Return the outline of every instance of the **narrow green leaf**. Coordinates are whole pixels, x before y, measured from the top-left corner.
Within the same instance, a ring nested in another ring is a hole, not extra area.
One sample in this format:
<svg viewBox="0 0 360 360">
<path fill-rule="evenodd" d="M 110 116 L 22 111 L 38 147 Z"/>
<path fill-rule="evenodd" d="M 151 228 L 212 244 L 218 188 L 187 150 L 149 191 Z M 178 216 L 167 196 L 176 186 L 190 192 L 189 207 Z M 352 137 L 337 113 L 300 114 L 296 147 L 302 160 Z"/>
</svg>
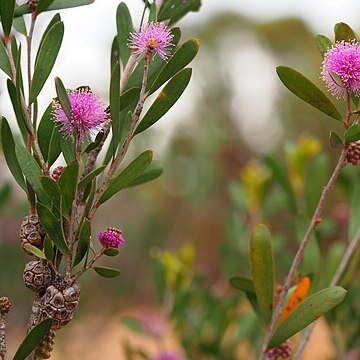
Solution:
<svg viewBox="0 0 360 360">
<path fill-rule="evenodd" d="M 356 36 L 354 32 L 350 27 L 350 26 L 345 23 L 341 22 L 339 23 L 337 23 L 334 28 L 335 36 L 335 41 L 340 41 L 338 42 L 345 41 L 350 41 L 355 39 L 356 41 Z"/>
<path fill-rule="evenodd" d="M 5 160 L 8 166 L 11 173 L 21 188 L 27 192 L 27 188 L 21 168 L 19 163 L 15 154 L 15 144 L 11 130 L 9 125 L 6 119 L 2 117 L 1 122 L 1 134 L 2 146 L 4 154 Z"/>
<path fill-rule="evenodd" d="M 51 328 L 52 324 L 52 320 L 53 319 L 49 318 L 42 321 L 38 324 L 28 333 L 23 341 L 19 347 L 13 359 L 14 360 L 25 360 L 27 356 L 31 354 L 31 353 L 42 340 L 49 332 Z"/>
<path fill-rule="evenodd" d="M 180 97 L 186 88 L 189 83 L 192 73 L 192 69 L 186 68 L 176 74 L 169 82 L 160 93 L 157 97 L 155 101 L 145 115 L 136 129 L 134 134 L 139 134 L 157 122 L 176 102 Z"/>
<path fill-rule="evenodd" d="M 2 40 L 0 40 L 0 69 L 2 69 L 5 73 L 7 75 L 11 78 L 12 72 L 9 58 L 8 56 L 4 45 Z"/>
<path fill-rule="evenodd" d="M 145 332 L 144 327 L 137 319 L 130 317 L 126 316 L 128 317 L 123 317 L 121 320 L 121 324 L 125 326 L 132 331 L 137 333 L 140 334 L 146 333 Z"/>
<path fill-rule="evenodd" d="M 111 76 L 109 95 L 111 124 L 113 135 L 112 143 L 113 149 L 113 156 L 115 156 L 120 139 L 120 115 L 119 117 L 120 109 L 120 67 L 119 63 L 116 63 Z"/>
<path fill-rule="evenodd" d="M 274 297 L 274 265 L 271 238 L 270 234 L 266 226 L 262 224 L 258 224 L 255 228 L 251 237 L 250 244 L 250 255 L 251 269 L 254 287 L 258 303 L 266 323 L 271 322 Z"/>
<path fill-rule="evenodd" d="M 106 166 L 107 165 L 104 165 L 97 168 L 92 171 L 79 182 L 78 187 L 80 189 L 86 187 L 94 178 L 105 170 Z"/>
<path fill-rule="evenodd" d="M 149 5 L 149 13 L 148 22 L 156 22 L 157 20 L 157 11 L 155 2 L 154 2 L 150 4 Z"/>
<path fill-rule="evenodd" d="M 189 12 L 199 11 L 201 4 L 201 0 L 190 0 L 186 1 L 172 0 L 168 0 L 163 3 L 158 16 L 158 21 L 162 21 L 170 19 L 169 25 L 173 24 L 178 21 L 183 17 Z"/>
<path fill-rule="evenodd" d="M 15 29 L 17 31 L 22 34 L 22 35 L 27 36 L 27 31 L 25 22 L 23 17 L 17 17 L 13 19 L 13 26 Z"/>
<path fill-rule="evenodd" d="M 277 346 L 313 322 L 318 318 L 342 302 L 346 294 L 346 290 L 340 287 L 328 287 L 317 292 L 305 299 L 287 319 L 284 323 L 279 326 L 271 340 L 269 347 L 272 348 Z"/>
<path fill-rule="evenodd" d="M 167 81 L 171 78 L 177 73 L 191 62 L 197 54 L 199 49 L 199 41 L 196 39 L 191 39 L 180 46 L 173 55 L 162 70 L 149 90 L 149 94 L 151 94 L 163 85 Z"/>
<path fill-rule="evenodd" d="M 28 128 L 26 124 L 25 117 L 21 106 L 19 102 L 18 91 L 18 90 L 13 82 L 9 79 L 7 81 L 7 87 L 10 98 L 13 108 L 18 126 L 25 144 L 26 140 L 27 142 Z"/>
<path fill-rule="evenodd" d="M 131 54 L 131 50 L 128 46 L 128 42 L 130 33 L 134 31 L 133 25 L 130 12 L 127 6 L 124 2 L 121 2 L 117 9 L 116 18 L 118 46 L 119 47 L 120 57 L 122 61 L 124 68 Z"/>
<path fill-rule="evenodd" d="M 112 257 L 117 256 L 119 254 L 119 250 L 116 248 L 108 248 L 104 250 L 104 254 L 107 256 Z"/>
<path fill-rule="evenodd" d="M 84 212 L 84 216 L 88 216 L 93 204 L 94 199 L 96 190 L 96 183 L 94 180 L 91 185 L 90 193 L 89 193 L 87 202 L 86 207 Z M 86 197 L 85 200 L 82 201 L 86 201 Z M 90 185 L 89 183 L 88 186 Z M 86 194 L 86 191 L 85 192 Z"/>
<path fill-rule="evenodd" d="M 34 246 L 29 243 L 28 243 L 24 245 L 25 250 L 26 250 L 30 253 L 41 259 L 46 259 L 46 257 L 43 251 L 42 251 L 38 248 Z"/>
<path fill-rule="evenodd" d="M 64 33 L 64 24 L 61 22 L 56 22 L 48 32 L 44 39 L 42 44 L 38 51 L 37 58 L 37 62 L 35 68 L 31 86 L 30 95 L 30 102 L 33 103 L 39 94 L 43 87 L 46 81 L 49 76 L 54 65 L 61 46 L 62 41 Z"/>
<path fill-rule="evenodd" d="M 98 133 L 95 138 L 95 140 L 88 145 L 83 152 L 88 154 L 93 150 L 97 148 L 103 139 L 104 137 L 104 132 L 98 132 Z"/>
<path fill-rule="evenodd" d="M 112 73 L 116 63 L 119 62 L 120 62 L 120 55 L 119 51 L 118 40 L 117 36 L 115 36 L 112 43 L 110 58 L 110 73 Z"/>
<path fill-rule="evenodd" d="M 247 293 L 255 293 L 254 285 L 252 280 L 250 278 L 240 277 L 234 277 L 230 278 L 230 285 L 234 288 Z"/>
<path fill-rule="evenodd" d="M 120 270 L 114 268 L 104 267 L 94 267 L 93 269 L 101 276 L 107 278 L 111 278 L 116 277 L 120 275 Z"/>
<path fill-rule="evenodd" d="M 153 152 L 151 150 L 147 150 L 140 155 L 134 160 L 119 174 L 111 181 L 107 189 L 101 197 L 99 201 L 100 204 L 103 203 L 114 195 L 121 190 L 127 187 L 131 183 L 144 173 L 150 164 L 152 160 L 153 156 Z"/>
<path fill-rule="evenodd" d="M 0 1 L 0 12 L 1 22 L 4 34 L 6 35 L 10 35 L 13 20 L 15 7 L 15 0 L 4 0 Z"/>
<path fill-rule="evenodd" d="M 125 109 L 133 103 L 137 102 L 139 97 L 140 92 L 140 88 L 138 87 L 134 87 L 129 89 L 128 90 L 121 94 L 120 101 L 120 110 L 124 110 Z"/>
<path fill-rule="evenodd" d="M 58 10 L 88 5 L 94 2 L 96 0 L 56 0 L 45 10 L 48 11 Z M 21 16 L 28 13 L 31 13 L 31 11 L 27 5 L 28 4 L 23 4 L 15 9 L 15 16 Z"/>
<path fill-rule="evenodd" d="M 60 187 L 63 198 L 64 213 L 70 213 L 71 208 L 77 184 L 79 173 L 79 166 L 76 162 L 72 162 L 65 168 L 58 182 L 59 187 Z"/>
<path fill-rule="evenodd" d="M 49 204 L 48 198 L 42 186 L 41 181 L 42 171 L 36 160 L 33 157 L 23 146 L 18 145 L 15 150 L 16 156 L 18 160 L 20 166 L 25 176 L 29 183 L 36 193 L 41 201 L 45 204 Z"/>
<path fill-rule="evenodd" d="M 71 111 L 71 105 L 67 92 L 63 83 L 59 77 L 55 77 L 55 86 L 58 99 L 63 110 L 66 116 L 70 119 L 72 118 Z"/>
<path fill-rule="evenodd" d="M 340 264 L 345 252 L 345 247 L 344 243 L 336 242 L 334 242 L 329 248 L 327 253 L 326 258 L 324 269 L 325 275 L 325 283 L 328 287 L 329 286 Z"/>
<path fill-rule="evenodd" d="M 46 10 L 54 1 L 55 0 L 38 0 L 38 4 L 37 9 L 38 13 L 40 13 Z"/>
<path fill-rule="evenodd" d="M 0 211 L 2 211 L 9 203 L 10 198 L 12 191 L 12 187 L 10 183 L 8 182 L 6 182 L 1 186 L 0 191 Z"/>
<path fill-rule="evenodd" d="M 90 245 L 91 229 L 91 225 L 89 220 L 85 219 L 81 227 L 78 240 L 77 245 L 76 253 L 73 266 L 74 265 L 75 266 L 80 263 L 88 251 Z"/>
<path fill-rule="evenodd" d="M 47 234 L 44 240 L 44 253 L 46 257 L 47 260 L 52 261 L 54 256 L 54 253 L 53 244 L 48 235 Z"/>
<path fill-rule="evenodd" d="M 61 208 L 61 190 L 57 182 L 47 176 L 42 176 L 41 179 L 41 183 L 47 195 L 57 210 L 58 208 L 59 212 Z"/>
<path fill-rule="evenodd" d="M 344 146 L 344 144 L 342 140 L 338 134 L 335 131 L 331 130 L 330 133 L 329 141 L 332 148 L 343 148 Z"/>
<path fill-rule="evenodd" d="M 312 106 L 336 120 L 342 121 L 342 117 L 338 110 L 328 98 L 320 89 L 304 76 L 300 73 L 293 69 L 285 66 L 278 66 L 277 69 L 277 73 L 280 79 L 287 88 L 294 94 Z"/>
<path fill-rule="evenodd" d="M 358 140 L 360 140 L 360 126 L 356 124 L 355 124 L 350 127 L 350 128 L 346 130 L 345 135 L 345 140 L 348 142 L 354 142 Z"/>
<path fill-rule="evenodd" d="M 316 44 L 322 56 L 326 55 L 325 54 L 333 45 L 332 41 L 327 37 L 324 35 L 320 34 L 316 36 Z"/>
<path fill-rule="evenodd" d="M 360 200 L 359 202 L 360 196 L 360 177 L 357 173 L 353 181 L 353 189 L 351 195 L 350 216 L 348 226 L 348 239 L 352 239 L 355 237 L 358 230 L 360 226 Z"/>
<path fill-rule="evenodd" d="M 61 134 L 60 133 L 59 139 L 61 151 L 64 157 L 67 164 L 69 164 L 75 161 L 75 144 L 72 138 L 66 138 Z"/>
<path fill-rule="evenodd" d="M 156 179 L 156 178 L 160 177 L 163 172 L 163 167 L 160 161 L 156 160 L 152 161 L 147 170 L 135 180 L 127 186 L 130 187 L 137 186 L 151 181 Z"/>
<path fill-rule="evenodd" d="M 51 240 L 53 242 L 63 255 L 67 255 L 69 250 L 66 243 L 63 232 L 62 227 L 56 216 L 52 212 L 52 211 L 45 206 L 38 202 L 37 205 L 37 212 L 42 224 L 44 228 Z"/>
<path fill-rule="evenodd" d="M 49 136 L 53 132 L 55 125 L 55 123 L 52 117 L 52 104 L 49 104 L 44 113 L 39 123 L 39 125 L 37 131 L 37 137 L 41 152 L 46 160 L 48 158 L 50 141 L 51 141 L 51 135 Z"/>
</svg>

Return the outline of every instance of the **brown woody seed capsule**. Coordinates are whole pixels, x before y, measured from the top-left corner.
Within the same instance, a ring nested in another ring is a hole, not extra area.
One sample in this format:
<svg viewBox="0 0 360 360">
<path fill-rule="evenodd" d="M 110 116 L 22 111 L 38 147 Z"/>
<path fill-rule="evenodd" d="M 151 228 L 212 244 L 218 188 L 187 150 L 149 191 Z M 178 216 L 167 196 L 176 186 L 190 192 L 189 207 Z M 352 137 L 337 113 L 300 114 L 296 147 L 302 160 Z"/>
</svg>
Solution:
<svg viewBox="0 0 360 360">
<path fill-rule="evenodd" d="M 352 163 L 354 165 L 359 165 L 360 163 L 360 140 L 358 141 L 352 142 L 347 144 L 347 150 L 346 159 L 348 163 Z"/>
<path fill-rule="evenodd" d="M 0 313 L 3 315 L 7 314 L 10 311 L 11 305 L 10 301 L 8 297 L 0 297 Z"/>
<path fill-rule="evenodd" d="M 54 342 L 54 340 L 56 333 L 54 330 L 50 330 L 50 331 L 40 343 L 36 349 L 36 358 L 45 359 L 49 359 L 53 350 Z"/>
<path fill-rule="evenodd" d="M 43 241 L 46 235 L 46 233 L 41 223 L 37 214 L 30 214 L 32 215 L 25 216 L 22 222 L 20 229 L 20 237 L 23 248 L 26 244 L 30 244 L 37 247 L 42 250 L 43 246 Z"/>
<path fill-rule="evenodd" d="M 35 292 L 39 294 L 45 292 L 46 288 L 51 284 L 52 280 L 52 272 L 49 264 L 40 260 L 36 260 L 38 261 L 33 261 L 26 263 L 23 275 L 24 282 L 26 287 Z"/>
<path fill-rule="evenodd" d="M 60 290 L 53 285 L 49 286 L 46 290 L 45 294 L 41 300 L 41 304 L 42 312 L 41 317 L 42 319 L 49 318 L 53 318 L 53 323 L 52 330 L 58 330 L 72 320 L 73 315 L 77 307 L 79 302 L 80 290 L 80 285 L 77 283 L 72 284 L 74 285 L 69 286 L 64 289 Z"/>
</svg>

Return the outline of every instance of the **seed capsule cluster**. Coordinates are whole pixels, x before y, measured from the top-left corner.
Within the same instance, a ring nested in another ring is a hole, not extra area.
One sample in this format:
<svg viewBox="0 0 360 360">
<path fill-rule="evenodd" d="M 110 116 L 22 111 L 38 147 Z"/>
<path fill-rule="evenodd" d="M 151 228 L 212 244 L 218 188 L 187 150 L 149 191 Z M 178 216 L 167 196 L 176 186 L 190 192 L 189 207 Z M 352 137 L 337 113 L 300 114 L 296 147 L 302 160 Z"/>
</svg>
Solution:
<svg viewBox="0 0 360 360">
<path fill-rule="evenodd" d="M 7 314 L 10 311 L 11 305 L 10 301 L 8 297 L 0 297 L 0 314 L 3 315 Z"/>
<path fill-rule="evenodd" d="M 46 233 L 41 223 L 37 214 L 30 214 L 32 215 L 25 216 L 21 224 L 20 231 L 20 235 L 21 243 L 23 247 L 27 244 L 30 244 L 37 247 L 37 248 L 42 249 L 43 247 L 43 243 Z"/>
<path fill-rule="evenodd" d="M 51 269 L 48 263 L 44 261 L 38 260 L 36 261 L 30 261 L 25 265 L 25 269 L 23 275 L 25 286 L 36 293 L 40 294 L 44 293 L 46 289 L 51 283 L 53 278 Z"/>
<path fill-rule="evenodd" d="M 35 358 L 44 359 L 48 359 L 52 356 L 51 355 L 54 345 L 54 339 L 56 335 L 56 334 L 55 330 L 50 330 L 50 331 L 40 343 L 36 349 L 36 354 Z"/>
</svg>

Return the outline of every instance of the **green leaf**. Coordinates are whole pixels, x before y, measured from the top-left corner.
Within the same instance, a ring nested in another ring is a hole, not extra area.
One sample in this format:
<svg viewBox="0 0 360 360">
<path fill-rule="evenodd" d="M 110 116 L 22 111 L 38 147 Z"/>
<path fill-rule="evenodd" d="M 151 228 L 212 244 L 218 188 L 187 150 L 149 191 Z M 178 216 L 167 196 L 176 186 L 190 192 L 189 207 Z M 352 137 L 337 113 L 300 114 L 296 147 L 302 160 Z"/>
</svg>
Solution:
<svg viewBox="0 0 360 360">
<path fill-rule="evenodd" d="M 119 62 L 120 62 L 120 56 L 118 44 L 118 40 L 117 36 L 115 36 L 112 43 L 110 58 L 110 72 L 112 73 L 116 63 Z"/>
<path fill-rule="evenodd" d="M 83 152 L 89 154 L 90 152 L 98 147 L 102 141 L 104 137 L 104 132 L 98 132 L 98 133 L 95 138 L 95 140 L 88 145 Z"/>
<path fill-rule="evenodd" d="M 163 3 L 158 16 L 158 21 L 162 21 L 170 19 L 169 25 L 173 24 L 178 21 L 183 17 L 189 12 L 194 12 L 199 10 L 201 5 L 201 0 L 190 0 L 186 1 L 176 0 L 168 0 Z"/>
<path fill-rule="evenodd" d="M 163 167 L 160 161 L 156 160 L 153 160 L 146 171 L 126 187 L 131 187 L 140 185 L 151 181 L 156 179 L 156 178 L 160 177 L 163 172 Z"/>
<path fill-rule="evenodd" d="M 111 76 L 109 95 L 110 99 L 109 98 L 110 104 L 110 111 L 111 123 L 113 135 L 112 143 L 113 149 L 113 156 L 115 156 L 120 139 L 120 126 L 121 128 L 119 112 L 120 114 L 120 64 L 116 63 Z"/>
<path fill-rule="evenodd" d="M 28 128 L 25 119 L 24 113 L 22 108 L 20 102 L 19 90 L 18 90 L 13 82 L 9 79 L 8 79 L 7 83 L 7 87 L 8 91 L 14 111 L 16 118 L 17 123 L 24 141 L 24 144 L 27 140 L 28 132 Z"/>
<path fill-rule="evenodd" d="M 354 32 L 350 27 L 350 26 L 345 23 L 341 22 L 339 23 L 337 23 L 334 28 L 335 36 L 335 40 L 336 42 L 356 40 L 356 36 Z"/>
<path fill-rule="evenodd" d="M 147 150 L 140 155 L 134 160 L 119 174 L 111 181 L 107 189 L 101 197 L 99 201 L 100 204 L 103 203 L 114 195 L 121 190 L 125 188 L 143 174 L 150 164 L 152 160 L 153 156 L 153 152 L 151 150 Z"/>
<path fill-rule="evenodd" d="M 19 163 L 15 154 L 15 144 L 11 130 L 9 125 L 6 119 L 2 117 L 1 122 L 1 134 L 2 146 L 4 154 L 5 160 L 8 166 L 11 173 L 16 181 L 25 192 L 27 192 L 27 188 L 21 168 Z"/>
<path fill-rule="evenodd" d="M 55 207 L 56 209 L 61 210 L 61 190 L 57 182 L 47 176 L 42 176 L 40 181 L 47 195 Z"/>
<path fill-rule="evenodd" d="M 23 341 L 19 347 L 13 359 L 14 360 L 25 360 L 28 355 L 33 351 L 42 340 L 49 332 L 51 328 L 52 324 L 52 320 L 53 319 L 49 318 L 42 321 L 38 324 L 28 333 Z"/>
<path fill-rule="evenodd" d="M 137 319 L 130 317 L 126 316 L 121 319 L 121 324 L 125 326 L 132 331 L 139 334 L 143 334 L 145 331 L 143 326 Z"/>
<path fill-rule="evenodd" d="M 79 234 L 79 240 L 78 238 L 76 253 L 73 266 L 74 265 L 75 266 L 80 263 L 88 251 L 90 245 L 91 229 L 91 225 L 89 220 L 85 219 L 81 227 Z"/>
<path fill-rule="evenodd" d="M 1 186 L 0 191 L 0 211 L 1 211 L 9 204 L 8 200 L 9 201 L 12 191 L 12 187 L 10 183 L 8 182 L 6 182 Z"/>
<path fill-rule="evenodd" d="M 360 200 L 359 202 L 360 196 L 360 176 L 358 175 L 354 177 L 353 184 L 353 190 L 351 196 L 350 216 L 348 226 L 348 239 L 352 239 L 355 237 L 358 230 L 360 226 Z"/>
<path fill-rule="evenodd" d="M 25 176 L 29 183 L 36 193 L 41 201 L 45 204 L 48 204 L 48 198 L 42 186 L 41 181 L 42 171 L 36 160 L 33 157 L 23 146 L 18 145 L 15 150 L 16 156 L 18 160 L 20 166 Z"/>
<path fill-rule="evenodd" d="M 137 103 L 139 96 L 140 92 L 140 88 L 138 87 L 133 87 L 122 93 L 120 99 L 120 110 L 123 110 L 130 106 L 133 103 Z"/>
<path fill-rule="evenodd" d="M 59 187 L 60 187 L 63 198 L 64 212 L 69 214 L 71 210 L 72 203 L 74 196 L 77 184 L 79 173 L 79 166 L 76 162 L 72 162 L 65 168 L 58 182 Z"/>
<path fill-rule="evenodd" d="M 284 323 L 279 326 L 271 340 L 269 347 L 272 348 L 277 346 L 313 322 L 318 318 L 342 302 L 346 294 L 346 290 L 340 287 L 328 287 L 330 288 L 323 289 L 306 298 L 286 320 Z"/>
<path fill-rule="evenodd" d="M 93 269 L 101 276 L 107 278 L 111 278 L 116 277 L 120 275 L 120 270 L 114 268 L 104 267 L 94 267 Z"/>
<path fill-rule="evenodd" d="M 346 130 L 345 135 L 345 140 L 348 142 L 354 142 L 358 140 L 360 140 L 360 126 L 356 124 L 355 124 L 350 127 L 350 128 Z"/>
<path fill-rule="evenodd" d="M 324 57 L 325 53 L 333 46 L 332 41 L 327 37 L 324 35 L 320 34 L 316 36 L 316 44 L 322 56 Z"/>
<path fill-rule="evenodd" d="M 254 285 L 252 280 L 250 278 L 240 277 L 234 277 L 230 278 L 230 285 L 234 288 L 247 293 L 255 293 Z"/>
<path fill-rule="evenodd" d="M 119 250 L 116 248 L 108 248 L 104 250 L 104 254 L 107 256 L 112 257 L 117 256 L 119 254 Z"/>
<path fill-rule="evenodd" d="M 134 134 L 139 134 L 157 122 L 176 102 L 180 97 L 186 88 L 189 83 L 192 73 L 192 69 L 186 68 L 176 74 L 169 82 L 160 93 L 157 97 L 155 101 L 145 115 L 136 129 Z"/>
<path fill-rule="evenodd" d="M 0 3 L 0 12 L 1 22 L 4 34 L 6 35 L 10 35 L 13 20 L 15 7 L 15 0 L 1 0 Z"/>
<path fill-rule="evenodd" d="M 47 234 L 44 240 L 44 253 L 46 257 L 47 260 L 52 261 L 54 256 L 54 253 L 53 244 L 48 235 Z"/>
<path fill-rule="evenodd" d="M 69 164 L 75 161 L 75 144 L 72 138 L 66 138 L 60 134 L 59 139 L 61 151 L 64 157 L 67 164 Z"/>
<path fill-rule="evenodd" d="M 43 41 L 38 51 L 37 60 L 31 85 L 30 96 L 30 102 L 33 103 L 39 94 L 43 87 L 46 81 L 49 76 L 54 65 L 61 46 L 62 41 L 64 33 L 64 24 L 61 22 L 56 22 L 48 32 Z"/>
<path fill-rule="evenodd" d="M 62 226 L 57 218 L 52 212 L 52 211 L 42 204 L 38 202 L 37 205 L 37 212 L 43 226 L 46 232 L 52 241 L 64 256 L 69 252 L 63 233 Z"/>
<path fill-rule="evenodd" d="M 154 2 L 150 4 L 149 5 L 149 13 L 148 22 L 156 22 L 157 20 L 157 11 L 155 2 Z"/>
<path fill-rule="evenodd" d="M 274 265 L 271 238 L 270 234 L 266 226 L 262 224 L 258 224 L 255 228 L 251 237 L 250 244 L 250 255 L 251 269 L 254 287 L 258 303 L 266 323 L 270 323 L 272 316 L 274 296 Z"/>
<path fill-rule="evenodd" d="M 11 77 L 12 73 L 10 62 L 4 45 L 2 40 L 0 40 L 0 69 L 2 69 L 5 73 L 7 75 L 10 77 Z"/>
<path fill-rule="evenodd" d="M 194 59 L 198 52 L 199 48 L 199 41 L 196 39 L 191 39 L 178 48 L 157 77 L 155 81 L 152 85 L 148 93 L 151 94 L 163 85 L 167 81 L 171 78 L 182 69 L 186 66 Z"/>
<path fill-rule="evenodd" d="M 336 120 L 342 121 L 342 117 L 338 110 L 328 98 L 320 89 L 304 76 L 300 73 L 293 69 L 285 66 L 278 66 L 277 69 L 277 73 L 280 79 L 287 88 L 294 94 L 312 106 Z"/>
<path fill-rule="evenodd" d="M 62 108 L 62 109 L 67 117 L 67 118 L 71 120 L 72 116 L 71 104 L 69 99 L 68 94 L 62 81 L 59 77 L 55 77 L 55 85 L 58 101 L 59 101 Z"/>
<path fill-rule="evenodd" d="M 55 0 L 38 0 L 38 4 L 37 9 L 38 13 L 40 13 L 46 10 L 54 1 Z"/>
<path fill-rule="evenodd" d="M 280 163 L 274 156 L 270 155 L 266 155 L 264 158 L 265 163 L 272 172 L 273 176 L 285 193 L 287 197 L 290 210 L 295 214 L 297 210 L 296 197 L 294 191 L 292 187 L 286 171 Z"/>
<path fill-rule="evenodd" d="M 324 269 L 325 275 L 325 283 L 328 287 L 329 286 L 343 258 L 345 251 L 345 245 L 339 242 L 335 242 L 329 247 L 328 252 L 326 258 Z"/>
<path fill-rule="evenodd" d="M 106 165 L 104 165 L 97 168 L 92 171 L 87 175 L 79 182 L 78 187 L 79 189 L 82 188 L 86 187 L 96 176 L 103 172 L 106 167 Z"/>
<path fill-rule="evenodd" d="M 43 251 L 42 251 L 38 248 L 34 246 L 29 243 L 28 243 L 24 245 L 25 250 L 26 250 L 30 253 L 41 259 L 46 259 L 46 257 Z"/>
<path fill-rule="evenodd" d="M 121 2 L 117 9 L 116 18 L 118 46 L 119 47 L 120 57 L 122 61 L 124 68 L 131 54 L 131 50 L 128 46 L 128 42 L 130 33 L 134 31 L 131 15 L 127 6 L 124 2 Z"/>
<path fill-rule="evenodd" d="M 82 6 L 84 5 L 88 5 L 94 2 L 96 0 L 56 0 L 45 10 L 48 11 L 59 10 L 64 9 Z M 15 16 L 21 16 L 28 13 L 31 13 L 31 11 L 27 5 L 28 4 L 23 4 L 15 9 Z"/>
<path fill-rule="evenodd" d="M 330 132 L 330 136 L 329 141 L 332 148 L 343 148 L 344 146 L 344 144 L 342 140 L 338 134 L 335 131 L 331 130 Z"/>
<path fill-rule="evenodd" d="M 17 17 L 13 19 L 13 26 L 15 29 L 17 31 L 22 34 L 22 35 L 27 36 L 27 31 L 25 22 L 23 17 Z"/>
</svg>

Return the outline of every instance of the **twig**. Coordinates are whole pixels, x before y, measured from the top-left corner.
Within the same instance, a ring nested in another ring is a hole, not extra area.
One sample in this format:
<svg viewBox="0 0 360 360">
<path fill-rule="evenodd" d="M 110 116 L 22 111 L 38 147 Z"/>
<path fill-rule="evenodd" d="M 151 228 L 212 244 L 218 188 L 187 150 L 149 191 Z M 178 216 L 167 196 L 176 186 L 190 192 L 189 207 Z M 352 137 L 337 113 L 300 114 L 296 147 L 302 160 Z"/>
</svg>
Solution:
<svg viewBox="0 0 360 360">
<path fill-rule="evenodd" d="M 0 359 L 3 360 L 4 360 L 6 355 L 7 349 L 6 336 L 6 332 L 5 315 L 3 315 L 0 311 Z"/>
<path fill-rule="evenodd" d="M 274 313 L 272 321 L 266 333 L 261 352 L 258 359 L 263 360 L 266 358 L 266 352 L 271 339 L 275 331 L 281 316 L 286 297 L 289 289 L 294 279 L 298 267 L 302 259 L 306 247 L 319 222 L 319 219 L 322 213 L 324 206 L 329 194 L 335 183 L 342 169 L 346 163 L 345 162 L 347 150 L 343 148 L 337 164 L 327 184 L 324 188 L 317 206 L 308 228 L 294 259 L 292 265 L 283 285 Z"/>
<path fill-rule="evenodd" d="M 100 252 L 96 254 L 90 262 L 90 263 L 85 266 L 74 275 L 72 279 L 72 283 L 73 283 L 82 275 L 88 270 L 93 267 L 94 263 L 104 254 L 104 249 L 105 251 L 104 247 Z"/>
<path fill-rule="evenodd" d="M 131 121 L 130 128 L 120 150 L 118 152 L 117 156 L 113 159 L 106 177 L 102 186 L 99 190 L 95 201 L 91 211 L 90 210 L 89 219 L 91 221 L 100 205 L 100 199 L 103 194 L 106 190 L 109 185 L 112 178 L 116 170 L 120 164 L 124 157 L 129 147 L 131 141 L 134 135 L 135 127 L 141 115 L 146 98 L 146 89 L 148 78 L 149 67 L 150 61 L 150 52 L 145 55 L 144 73 L 143 76 L 142 85 L 140 93 L 140 97 L 138 102 L 133 116 Z"/>
<path fill-rule="evenodd" d="M 123 92 L 130 77 L 130 76 L 132 73 L 136 64 L 138 57 L 134 52 L 131 52 L 131 54 L 125 67 L 123 72 L 121 76 L 120 85 L 120 93 L 122 93 Z"/>
<path fill-rule="evenodd" d="M 334 286 L 338 285 L 353 255 L 360 244 L 360 227 L 356 234 L 348 246 L 343 257 L 341 262 L 338 267 L 337 270 L 332 279 L 329 286 Z M 298 360 L 301 358 L 302 354 L 305 349 L 308 342 L 314 329 L 316 322 L 314 322 L 307 328 L 304 334 L 301 342 L 297 349 L 297 350 L 292 360 Z"/>
</svg>

